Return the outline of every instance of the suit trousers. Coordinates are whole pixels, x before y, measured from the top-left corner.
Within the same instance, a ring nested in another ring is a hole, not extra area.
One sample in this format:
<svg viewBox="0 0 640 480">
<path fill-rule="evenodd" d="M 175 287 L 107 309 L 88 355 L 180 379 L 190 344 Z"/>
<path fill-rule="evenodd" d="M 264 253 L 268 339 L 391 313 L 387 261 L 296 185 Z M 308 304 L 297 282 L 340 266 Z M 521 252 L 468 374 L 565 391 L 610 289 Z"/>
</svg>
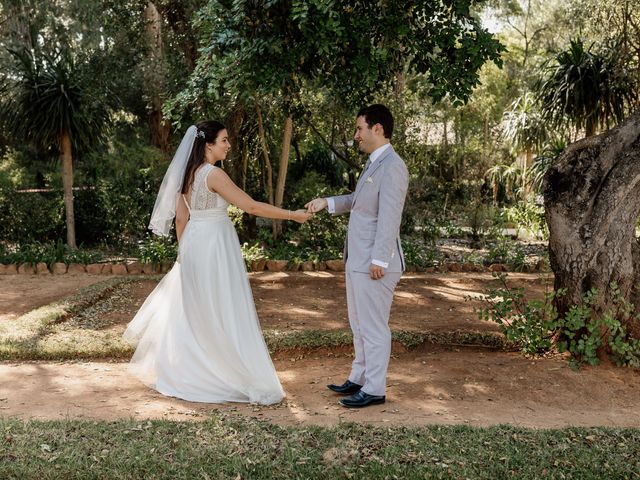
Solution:
<svg viewBox="0 0 640 480">
<path fill-rule="evenodd" d="M 395 288 L 401 276 L 401 272 L 388 272 L 379 280 L 372 280 L 368 273 L 348 271 L 345 272 L 346 280 L 348 314 L 353 336 L 355 355 L 350 375 L 349 380 L 362 386 L 362 391 L 371 395 L 385 395 L 386 385 L 386 377 L 391 351 L 391 332 L 389 326 L 389 316 Z"/>
</svg>

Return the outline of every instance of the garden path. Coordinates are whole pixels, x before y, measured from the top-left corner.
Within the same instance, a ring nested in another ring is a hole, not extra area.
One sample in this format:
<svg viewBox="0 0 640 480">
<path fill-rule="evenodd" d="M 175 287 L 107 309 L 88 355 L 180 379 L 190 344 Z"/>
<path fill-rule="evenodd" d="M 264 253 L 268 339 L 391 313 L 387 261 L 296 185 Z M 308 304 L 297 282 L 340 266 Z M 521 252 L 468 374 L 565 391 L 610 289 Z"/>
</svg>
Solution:
<svg viewBox="0 0 640 480">
<path fill-rule="evenodd" d="M 351 421 L 385 425 L 465 424 L 482 426 L 505 423 L 529 427 L 550 428 L 574 425 L 640 427 L 640 372 L 607 365 L 573 370 L 562 356 L 528 359 L 515 352 L 500 352 L 480 348 L 425 345 L 409 352 L 396 345 L 390 367 L 387 403 L 362 410 L 347 410 L 338 405 L 338 397 L 326 389 L 326 383 L 342 381 L 347 373 L 351 357 L 350 348 L 279 352 L 273 358 L 288 397 L 278 406 L 267 407 L 235 404 L 217 405 L 198 404 L 164 397 L 147 388 L 127 373 L 126 363 L 105 361 L 87 362 L 0 362 L 0 417 L 54 419 L 78 418 L 111 420 L 125 417 L 193 420 L 204 419 L 212 411 L 253 416 L 278 424 L 308 424 L 331 425 Z M 265 328 L 314 329 L 346 329 L 343 274 L 324 272 L 309 273 L 297 272 L 275 273 L 250 274 L 259 315 Z M 463 297 L 481 292 L 492 280 L 488 274 L 407 274 L 398 287 L 392 318 L 392 328 L 417 331 L 476 330 L 496 330 L 496 326 L 477 320 L 472 311 L 472 302 L 465 302 Z M 19 314 L 71 293 L 74 289 L 104 279 L 87 275 L 0 277 L 0 317 Z M 540 296 L 543 288 L 537 275 L 511 275 L 517 284 L 526 286 L 528 291 Z M 121 314 L 121 328 L 156 282 L 148 280 L 139 284 L 130 314 Z M 11 298 L 18 298 L 18 305 L 12 303 Z"/>
</svg>

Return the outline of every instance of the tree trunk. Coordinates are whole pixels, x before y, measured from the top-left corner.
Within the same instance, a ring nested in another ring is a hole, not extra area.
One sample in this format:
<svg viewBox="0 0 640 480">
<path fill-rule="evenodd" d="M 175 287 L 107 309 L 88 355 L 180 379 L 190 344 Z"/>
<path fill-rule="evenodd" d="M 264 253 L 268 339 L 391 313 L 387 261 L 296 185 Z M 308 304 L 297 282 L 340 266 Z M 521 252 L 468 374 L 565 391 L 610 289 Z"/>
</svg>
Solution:
<svg viewBox="0 0 640 480">
<path fill-rule="evenodd" d="M 72 145 L 70 135 L 65 131 L 61 137 L 61 153 L 60 157 L 61 163 L 61 170 L 63 189 L 63 193 L 65 209 L 67 234 L 67 243 L 69 247 L 76 248 L 74 207 L 73 188 L 73 162 Z"/>
<path fill-rule="evenodd" d="M 166 89 L 165 80 L 167 76 L 167 72 L 162 33 L 162 18 L 156 6 L 152 1 L 148 1 L 144 11 L 145 31 L 149 48 L 148 68 L 145 74 L 145 85 L 149 93 L 148 117 L 151 133 L 151 142 L 164 152 L 169 152 L 171 148 L 170 141 L 171 128 L 170 123 L 164 120 L 162 111 L 164 102 L 163 97 Z"/>
<path fill-rule="evenodd" d="M 522 184 L 523 200 L 526 201 L 528 197 L 531 192 L 531 184 L 528 178 L 528 172 L 531 167 L 533 163 L 533 152 L 532 148 L 527 148 L 525 155 L 524 164 L 522 174 Z"/>
<path fill-rule="evenodd" d="M 259 137 L 264 160 L 267 180 L 266 182 L 267 186 L 267 192 L 268 202 L 272 205 L 274 204 L 273 179 L 272 167 L 271 165 L 264 127 L 262 114 L 260 106 L 256 103 L 255 105 L 257 117 L 258 125 Z"/>
<path fill-rule="evenodd" d="M 624 296 L 636 306 L 640 306 L 640 247 L 634 231 L 640 214 L 640 111 L 618 127 L 594 137 L 584 139 L 571 145 L 546 174 L 544 196 L 547 222 L 549 226 L 549 252 L 551 267 L 555 275 L 555 289 L 566 289 L 566 295 L 556 298 L 555 303 L 561 317 L 574 305 L 582 303 L 585 293 L 595 287 L 599 293 L 596 313 L 601 313 L 612 307 L 611 283 L 615 282 Z M 640 330 L 637 320 L 621 320 L 630 335 L 640 339 Z"/>
<path fill-rule="evenodd" d="M 283 131 L 283 136 L 281 152 L 281 156 L 279 164 L 278 175 L 275 196 L 275 205 L 281 208 L 283 204 L 283 199 L 288 166 L 293 127 L 293 118 L 290 114 L 286 119 Z M 278 238 L 282 232 L 282 220 L 274 220 L 273 236 L 274 240 Z"/>
<path fill-rule="evenodd" d="M 246 184 L 248 168 L 248 158 L 249 160 L 248 143 L 246 139 L 242 141 L 242 168 L 241 185 L 242 189 L 246 191 Z"/>
<path fill-rule="evenodd" d="M 228 133 L 229 141 L 232 147 L 229 157 L 225 161 L 226 166 L 225 169 L 233 181 L 238 185 L 242 183 L 242 155 L 238 145 L 238 141 L 245 118 L 245 108 L 241 105 L 237 103 L 225 120 L 225 125 Z"/>
</svg>

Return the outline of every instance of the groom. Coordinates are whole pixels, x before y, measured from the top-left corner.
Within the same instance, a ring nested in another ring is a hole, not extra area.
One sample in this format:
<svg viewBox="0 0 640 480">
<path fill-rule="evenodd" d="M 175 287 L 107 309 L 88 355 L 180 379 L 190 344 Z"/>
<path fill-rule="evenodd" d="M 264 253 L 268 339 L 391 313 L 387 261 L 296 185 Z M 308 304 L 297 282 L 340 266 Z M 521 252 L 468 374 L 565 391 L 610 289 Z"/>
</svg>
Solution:
<svg viewBox="0 0 640 480">
<path fill-rule="evenodd" d="M 348 195 L 315 199 L 305 205 L 311 213 L 315 213 L 327 208 L 330 214 L 341 214 L 350 212 L 350 217 L 344 255 L 349 322 L 353 333 L 355 356 L 349 377 L 342 385 L 331 384 L 327 387 L 337 393 L 347 396 L 339 402 L 347 408 L 359 408 L 385 402 L 386 375 L 391 351 L 391 334 L 388 323 L 393 293 L 404 269 L 404 262 L 399 234 L 402 212 L 408 185 L 408 171 L 403 161 L 389 144 L 393 129 L 393 116 L 385 105 L 375 104 L 361 109 L 357 115 L 354 139 L 358 144 L 360 150 L 370 156 L 360 176 L 354 192 Z"/>
</svg>

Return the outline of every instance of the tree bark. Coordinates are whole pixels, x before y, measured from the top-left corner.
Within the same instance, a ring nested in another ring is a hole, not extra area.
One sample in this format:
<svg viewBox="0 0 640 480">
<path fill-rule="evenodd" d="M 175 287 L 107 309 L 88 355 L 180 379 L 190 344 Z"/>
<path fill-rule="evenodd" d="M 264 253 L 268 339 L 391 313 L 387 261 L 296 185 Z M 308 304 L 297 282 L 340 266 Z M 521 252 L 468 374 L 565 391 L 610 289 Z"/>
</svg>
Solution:
<svg viewBox="0 0 640 480">
<path fill-rule="evenodd" d="M 637 112 L 620 126 L 596 136 L 584 139 L 571 145 L 546 174 L 544 195 L 546 215 L 550 235 L 549 242 L 550 265 L 555 275 L 555 289 L 566 289 L 566 295 L 556 298 L 555 304 L 561 317 L 574 305 L 582 303 L 585 293 L 595 287 L 599 293 L 596 313 L 601 313 L 612 307 L 611 283 L 615 282 L 626 299 L 640 307 L 640 247 L 634 231 L 640 214 L 640 112 Z M 640 327 L 635 320 L 621 320 L 631 336 L 640 339 Z"/>
<path fill-rule="evenodd" d="M 152 143 L 166 153 L 170 151 L 171 147 L 170 141 L 171 129 L 170 123 L 164 120 L 162 111 L 164 102 L 163 96 L 166 90 L 165 81 L 167 74 L 164 46 L 162 35 L 162 18 L 156 6 L 152 1 L 148 1 L 144 11 L 145 29 L 149 51 L 148 66 L 145 76 L 145 83 L 150 95 L 148 109 L 148 119 L 150 127 Z"/>
<path fill-rule="evenodd" d="M 283 136 L 280 161 L 279 163 L 278 174 L 275 196 L 275 205 L 281 208 L 283 204 L 283 199 L 289 160 L 290 151 L 293 128 L 293 118 L 290 114 L 286 119 L 283 131 Z M 274 220 L 273 236 L 274 240 L 278 238 L 282 232 L 282 221 L 278 220 Z"/>
<path fill-rule="evenodd" d="M 64 132 L 61 137 L 61 153 L 60 157 L 61 163 L 61 170 L 63 189 L 63 195 L 65 208 L 67 235 L 67 243 L 69 247 L 76 248 L 74 207 L 73 188 L 73 159 L 71 138 L 68 132 Z"/>
<path fill-rule="evenodd" d="M 225 120 L 225 124 L 232 149 L 229 156 L 225 161 L 226 165 L 226 169 L 229 175 L 236 184 L 241 184 L 242 180 L 242 157 L 241 152 L 238 147 L 240 132 L 245 119 L 245 108 L 240 104 L 236 104 L 228 116 Z"/>
<path fill-rule="evenodd" d="M 255 105 L 257 117 L 259 137 L 264 160 L 267 180 L 266 180 L 268 201 L 272 206 L 274 203 L 273 180 L 273 174 L 266 138 L 264 127 L 262 114 L 260 106 L 256 103 Z"/>
</svg>

